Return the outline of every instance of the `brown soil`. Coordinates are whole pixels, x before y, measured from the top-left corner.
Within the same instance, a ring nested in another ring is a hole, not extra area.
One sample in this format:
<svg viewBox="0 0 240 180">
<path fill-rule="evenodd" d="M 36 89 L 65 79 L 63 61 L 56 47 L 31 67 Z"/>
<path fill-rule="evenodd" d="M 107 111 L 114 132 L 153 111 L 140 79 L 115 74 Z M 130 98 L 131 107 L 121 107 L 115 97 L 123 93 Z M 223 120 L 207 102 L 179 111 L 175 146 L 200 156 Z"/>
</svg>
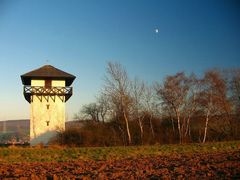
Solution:
<svg viewBox="0 0 240 180">
<path fill-rule="evenodd" d="M 99 161 L 81 161 L 83 160 L 68 162 L 47 162 L 25 163 L 0 163 L 0 179 L 20 179 L 24 180 L 31 179 L 203 179 L 240 179 L 240 150 L 236 151 L 216 153 L 182 155 L 160 156 L 137 158 L 130 158 L 117 160 Z"/>
</svg>

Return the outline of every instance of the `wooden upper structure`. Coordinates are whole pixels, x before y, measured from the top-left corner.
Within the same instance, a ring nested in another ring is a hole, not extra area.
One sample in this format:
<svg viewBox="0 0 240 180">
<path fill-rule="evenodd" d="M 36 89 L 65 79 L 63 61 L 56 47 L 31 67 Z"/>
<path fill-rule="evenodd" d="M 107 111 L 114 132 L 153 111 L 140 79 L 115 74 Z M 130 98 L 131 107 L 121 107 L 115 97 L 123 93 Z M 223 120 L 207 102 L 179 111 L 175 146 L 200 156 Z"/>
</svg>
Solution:
<svg viewBox="0 0 240 180">
<path fill-rule="evenodd" d="M 46 65 L 39 68 L 29 72 L 22 75 L 21 76 L 22 81 L 23 85 L 31 85 L 31 80 L 34 79 L 41 79 L 45 80 L 49 79 L 56 80 L 65 80 L 66 84 L 66 86 L 70 86 L 76 77 L 73 75 L 58 69 L 50 65 Z"/>
<path fill-rule="evenodd" d="M 68 100 L 72 95 L 72 87 L 69 87 L 72 83 L 76 77 L 75 76 L 63 71 L 56 68 L 50 65 L 46 65 L 39 68 L 29 72 L 22 75 L 21 74 L 21 79 L 24 86 L 24 96 L 26 100 L 31 104 L 33 95 L 36 95 L 41 101 L 43 98 L 47 100 L 52 99 L 54 102 L 56 96 L 60 98 L 63 102 Z M 65 82 L 65 87 L 54 87 L 47 85 L 48 80 L 64 80 Z M 45 86 L 32 86 L 31 84 L 31 80 L 45 80 Z"/>
</svg>

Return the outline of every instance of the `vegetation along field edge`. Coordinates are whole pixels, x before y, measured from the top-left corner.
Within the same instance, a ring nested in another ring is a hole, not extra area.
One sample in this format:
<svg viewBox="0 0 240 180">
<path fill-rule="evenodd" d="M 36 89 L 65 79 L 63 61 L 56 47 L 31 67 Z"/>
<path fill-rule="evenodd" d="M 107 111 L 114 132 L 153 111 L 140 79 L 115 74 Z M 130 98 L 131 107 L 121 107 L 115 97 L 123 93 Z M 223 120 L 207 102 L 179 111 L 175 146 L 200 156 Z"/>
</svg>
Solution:
<svg viewBox="0 0 240 180">
<path fill-rule="evenodd" d="M 230 141 L 228 142 L 220 142 L 201 144 L 193 143 L 195 144 L 171 145 L 164 145 L 142 146 L 125 146 L 113 147 L 87 147 L 69 148 L 57 146 L 51 146 L 46 148 L 38 147 L 16 147 L 0 148 L 0 163 L 23 162 L 64 162 L 82 160 L 110 160 L 123 159 L 137 157 L 144 157 L 166 155 L 178 154 L 211 153 L 217 153 L 225 151 L 240 151 L 240 141 Z"/>
</svg>

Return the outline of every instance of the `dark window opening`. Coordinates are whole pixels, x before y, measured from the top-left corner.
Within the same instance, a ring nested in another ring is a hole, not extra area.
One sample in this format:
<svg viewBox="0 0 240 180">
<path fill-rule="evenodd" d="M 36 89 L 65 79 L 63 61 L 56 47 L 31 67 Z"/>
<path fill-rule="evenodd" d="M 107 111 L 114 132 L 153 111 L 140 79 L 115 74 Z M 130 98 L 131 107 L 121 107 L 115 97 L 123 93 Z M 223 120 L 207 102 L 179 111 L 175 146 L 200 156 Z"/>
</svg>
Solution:
<svg viewBox="0 0 240 180">
<path fill-rule="evenodd" d="M 45 87 L 47 88 L 51 88 L 52 86 L 52 81 L 50 80 L 45 80 Z"/>
<path fill-rule="evenodd" d="M 50 106 L 49 104 L 46 105 L 47 107 L 48 110 Z"/>
<path fill-rule="evenodd" d="M 48 126 L 49 126 L 49 122 L 51 121 L 46 121 L 47 125 Z"/>
</svg>

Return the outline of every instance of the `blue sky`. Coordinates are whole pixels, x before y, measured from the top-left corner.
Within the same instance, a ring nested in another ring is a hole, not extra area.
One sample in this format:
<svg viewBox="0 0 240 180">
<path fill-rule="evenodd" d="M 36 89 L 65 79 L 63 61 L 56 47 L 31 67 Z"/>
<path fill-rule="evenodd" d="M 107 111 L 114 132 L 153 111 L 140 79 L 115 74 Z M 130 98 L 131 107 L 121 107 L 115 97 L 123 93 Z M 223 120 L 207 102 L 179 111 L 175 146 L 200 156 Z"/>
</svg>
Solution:
<svg viewBox="0 0 240 180">
<path fill-rule="evenodd" d="M 236 0 L 155 0 L 104 0 L 100 1 L 62 0 L 0 0 L 0 75 L 1 79 L 0 98 L 0 120 L 29 118 L 29 104 L 24 100 L 20 75 L 44 65 L 49 64 L 78 76 L 74 83 L 74 95 L 67 103 L 68 120 L 72 119 L 73 114 L 78 112 L 79 108 L 86 103 L 92 102 L 103 84 L 103 79 L 107 61 L 120 62 L 129 72 L 130 78 L 135 76 L 146 81 L 150 84 L 155 81 L 160 81 L 166 76 L 180 71 L 193 72 L 200 74 L 210 68 L 240 67 L 240 3 Z M 159 33 L 155 33 L 155 28 L 159 28 Z"/>
</svg>

